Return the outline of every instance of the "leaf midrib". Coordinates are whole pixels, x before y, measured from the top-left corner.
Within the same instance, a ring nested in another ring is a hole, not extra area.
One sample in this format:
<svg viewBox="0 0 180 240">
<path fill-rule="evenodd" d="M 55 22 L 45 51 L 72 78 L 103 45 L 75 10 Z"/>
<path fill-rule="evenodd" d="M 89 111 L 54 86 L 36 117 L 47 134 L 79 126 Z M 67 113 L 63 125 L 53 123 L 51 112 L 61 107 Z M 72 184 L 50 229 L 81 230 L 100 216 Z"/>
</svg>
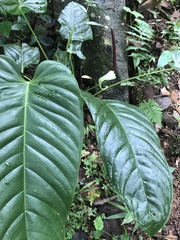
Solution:
<svg viewBox="0 0 180 240">
<path fill-rule="evenodd" d="M 104 102 L 106 106 L 109 110 L 111 112 L 112 112 L 117 121 L 115 122 L 118 122 L 120 124 L 121 128 L 123 131 L 125 135 L 128 142 L 130 142 L 129 139 L 129 138 L 125 130 L 125 129 L 121 123 L 113 110 L 112 106 L 107 103 L 109 102 L 104 101 Z M 143 180 L 141 172 L 139 168 L 138 163 L 137 161 L 132 147 L 131 144 L 129 146 L 133 155 L 135 160 L 135 164 L 138 170 L 138 172 L 140 176 L 142 181 L 142 185 L 145 193 L 146 193 L 146 188 L 144 184 L 142 178 Z M 150 208 L 148 199 L 147 198 L 147 194 L 145 194 L 147 203 L 148 203 L 149 212 L 151 212 L 151 208 Z"/>
<path fill-rule="evenodd" d="M 26 221 L 27 223 L 26 218 L 26 190 L 27 192 L 26 185 L 26 141 L 27 125 L 27 110 L 28 104 L 29 92 L 29 88 L 30 82 L 26 82 L 25 85 L 26 83 L 25 99 L 24 104 L 24 120 L 23 137 L 23 164 L 22 162 L 23 166 L 23 178 L 24 190 L 23 188 L 24 194 L 24 211 L 25 223 L 25 227 L 27 230 Z M 26 230 L 25 232 L 27 232 Z"/>
</svg>

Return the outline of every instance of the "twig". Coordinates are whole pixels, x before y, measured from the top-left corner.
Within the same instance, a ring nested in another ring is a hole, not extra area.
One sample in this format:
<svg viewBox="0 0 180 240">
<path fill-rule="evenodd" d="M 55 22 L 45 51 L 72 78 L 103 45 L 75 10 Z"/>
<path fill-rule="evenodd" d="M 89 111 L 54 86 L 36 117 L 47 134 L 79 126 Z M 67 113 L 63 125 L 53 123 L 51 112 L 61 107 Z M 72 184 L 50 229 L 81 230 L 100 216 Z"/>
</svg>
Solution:
<svg viewBox="0 0 180 240">
<path fill-rule="evenodd" d="M 95 206 L 100 205 L 104 205 L 104 204 L 117 199 L 117 196 L 112 196 L 110 197 L 98 200 L 97 200 L 92 204 Z"/>
</svg>

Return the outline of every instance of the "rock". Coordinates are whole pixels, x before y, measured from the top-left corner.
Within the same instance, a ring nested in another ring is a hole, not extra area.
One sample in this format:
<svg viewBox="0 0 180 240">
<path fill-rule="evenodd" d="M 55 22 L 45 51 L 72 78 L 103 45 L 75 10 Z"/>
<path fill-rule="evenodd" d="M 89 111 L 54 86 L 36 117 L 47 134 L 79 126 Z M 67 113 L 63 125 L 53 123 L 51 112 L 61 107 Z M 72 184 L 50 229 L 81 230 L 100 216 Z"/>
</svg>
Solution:
<svg viewBox="0 0 180 240">
<path fill-rule="evenodd" d="M 125 0 L 113 0 L 115 1 L 107 0 L 96 0 L 96 8 L 90 8 L 89 15 L 91 21 L 97 22 L 105 26 L 108 26 L 108 29 L 102 27 L 96 26 L 92 26 L 94 39 L 83 43 L 83 53 L 86 57 L 85 61 L 81 63 L 82 69 L 82 75 L 87 75 L 91 77 L 96 84 L 99 78 L 101 77 L 111 70 L 113 70 L 113 58 L 115 55 L 115 53 L 113 57 L 113 50 L 112 37 L 111 32 L 113 32 L 115 37 L 116 47 L 116 67 L 117 71 L 116 74 L 117 78 L 109 84 L 128 78 L 128 74 L 127 61 L 125 51 L 125 20 L 123 14 L 123 7 L 125 4 Z M 103 98 L 115 99 L 125 101 L 129 101 L 128 88 L 126 87 L 121 87 L 117 86 L 109 89 L 103 93 Z M 64 1 L 54 0 L 54 14 L 56 19 L 58 19 L 60 13 L 67 4 L 72 1 L 68 0 Z M 84 5 L 84 0 L 78 0 L 77 3 Z M 113 29 L 113 31 L 110 30 Z"/>
<path fill-rule="evenodd" d="M 99 78 L 101 77 L 111 70 L 113 70 L 113 59 L 115 56 L 113 53 L 113 45 L 112 40 L 111 29 L 113 30 L 115 41 L 116 47 L 116 76 L 116 80 L 110 82 L 109 84 L 128 78 L 128 74 L 127 61 L 125 51 L 125 21 L 123 17 L 123 7 L 125 3 L 124 0 L 120 1 L 116 0 L 112 1 L 108 0 L 100 0 L 96 1 L 98 9 L 93 11 L 94 12 L 90 15 L 94 17 L 90 20 L 98 22 L 105 26 L 108 26 L 108 29 L 100 27 L 94 26 L 93 31 L 94 40 L 85 43 L 85 53 L 87 60 L 85 60 L 83 67 L 83 73 L 89 75 L 97 83 Z M 129 101 L 128 88 L 126 87 L 121 87 L 117 86 L 106 90 L 103 94 L 104 99 L 105 98 L 125 101 Z"/>
<path fill-rule="evenodd" d="M 88 240 L 88 239 L 87 235 L 83 232 L 81 231 L 79 231 L 75 233 L 72 239 L 73 240 Z"/>
<path fill-rule="evenodd" d="M 122 224 L 121 226 L 122 220 L 123 219 L 118 218 L 116 219 L 105 219 L 103 220 L 104 224 L 104 228 L 102 236 L 104 238 L 107 240 L 111 240 L 113 235 L 113 234 L 117 236 L 117 235 L 121 235 L 124 231 Z M 99 213 L 105 213 L 106 217 L 111 216 L 115 214 L 121 213 L 120 209 L 116 208 L 110 204 L 108 203 L 105 204 L 100 206 L 98 206 L 98 209 Z M 122 204 L 121 203 L 117 201 L 116 203 L 118 204 Z"/>
<path fill-rule="evenodd" d="M 176 128 L 177 128 L 178 123 L 176 119 L 172 116 L 173 115 L 166 112 L 163 113 L 162 121 L 163 125 L 164 125 L 173 130 Z"/>
</svg>

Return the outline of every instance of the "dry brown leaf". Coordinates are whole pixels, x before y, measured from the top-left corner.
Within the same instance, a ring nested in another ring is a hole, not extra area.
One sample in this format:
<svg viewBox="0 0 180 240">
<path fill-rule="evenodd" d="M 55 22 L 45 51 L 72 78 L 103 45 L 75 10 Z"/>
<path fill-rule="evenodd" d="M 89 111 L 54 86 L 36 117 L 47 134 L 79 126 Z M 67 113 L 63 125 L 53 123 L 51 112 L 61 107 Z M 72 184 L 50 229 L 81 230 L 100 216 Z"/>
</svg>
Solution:
<svg viewBox="0 0 180 240">
<path fill-rule="evenodd" d="M 144 2 L 138 7 L 138 11 L 139 10 L 143 12 L 143 10 L 154 10 L 155 7 L 157 3 L 157 0 L 148 0 Z"/>
<path fill-rule="evenodd" d="M 161 1 L 160 6 L 166 8 L 171 8 L 172 6 L 171 2 L 169 1 L 163 0 L 165 1 Z"/>
<path fill-rule="evenodd" d="M 174 90 L 170 93 L 172 94 L 170 95 L 172 103 L 174 103 L 174 107 L 176 110 L 176 111 L 180 113 L 180 91 L 176 90 Z"/>
<path fill-rule="evenodd" d="M 167 235 L 165 239 L 168 240 L 177 240 L 178 239 L 177 236 L 173 235 L 172 231 L 170 229 L 169 233 L 168 237 Z"/>
<path fill-rule="evenodd" d="M 172 103 L 175 103 L 176 104 L 178 100 L 178 96 L 180 96 L 180 91 L 176 90 L 173 90 L 170 95 Z"/>
<path fill-rule="evenodd" d="M 173 22 L 178 20 L 179 18 L 180 20 L 180 10 L 175 10 L 171 16 L 170 15 L 170 20 Z"/>
<path fill-rule="evenodd" d="M 164 88 L 161 88 L 161 95 L 166 96 L 170 96 L 170 91 L 168 91 L 166 87 L 162 87 Z"/>
</svg>

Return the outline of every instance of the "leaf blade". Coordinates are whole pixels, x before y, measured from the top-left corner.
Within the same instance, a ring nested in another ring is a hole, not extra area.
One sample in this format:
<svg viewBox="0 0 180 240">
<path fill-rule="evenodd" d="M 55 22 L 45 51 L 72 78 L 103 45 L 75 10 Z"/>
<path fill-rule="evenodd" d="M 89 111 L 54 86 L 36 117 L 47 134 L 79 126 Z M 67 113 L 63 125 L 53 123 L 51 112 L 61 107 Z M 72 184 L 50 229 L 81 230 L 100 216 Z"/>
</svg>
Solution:
<svg viewBox="0 0 180 240">
<path fill-rule="evenodd" d="M 90 110 L 96 125 L 96 129 L 98 144 L 100 148 L 101 155 L 112 182 L 118 192 L 120 197 L 142 229 L 150 235 L 155 233 L 164 225 L 168 218 L 170 213 L 170 208 L 172 200 L 172 178 L 167 164 L 161 152 L 159 140 L 151 124 L 146 116 L 136 107 L 121 102 L 109 100 L 103 101 L 95 98 L 89 94 L 83 92 L 83 97 Z"/>
<path fill-rule="evenodd" d="M 59 240 L 64 239 L 64 227 L 72 200 L 76 186 L 80 160 L 80 156 L 82 145 L 83 122 L 82 113 L 82 102 L 79 95 L 79 90 L 76 82 L 68 68 L 61 64 L 51 61 L 45 61 L 39 65 L 32 81 L 26 82 L 21 76 L 18 66 L 8 57 L 1 56 L 0 60 L 1 64 L 0 83 L 1 90 L 0 99 L 1 118 L 3 122 L 0 127 L 1 136 L 0 165 L 0 192 L 1 196 L 0 209 L 0 228 L 1 226 L 0 238 L 4 240 L 11 239 L 33 239 L 44 240 L 53 238 Z"/>
<path fill-rule="evenodd" d="M 28 67 L 30 65 L 34 64 L 38 64 L 40 59 L 40 55 L 39 50 L 37 47 L 31 47 L 27 44 L 26 43 L 22 43 L 22 46 L 17 45 L 13 44 L 6 44 L 3 46 L 5 55 L 10 57 L 18 64 L 21 69 L 22 74 L 24 72 L 24 68 Z"/>
<path fill-rule="evenodd" d="M 8 12 L 13 15 L 22 15 L 22 12 L 25 13 L 32 11 L 36 13 L 44 13 L 46 11 L 47 5 L 47 1 L 45 0 L 35 0 L 37 1 L 31 0 L 23 0 L 19 1 L 15 0 L 0 0 L 0 4 L 3 10 Z"/>
<path fill-rule="evenodd" d="M 88 18 L 87 11 L 83 6 L 75 2 L 70 2 L 64 9 L 60 15 L 58 19 L 58 21 L 61 25 L 61 27 L 59 31 L 62 37 L 69 40 L 69 44 L 66 50 L 70 53 L 76 54 L 79 58 L 84 59 L 86 59 L 85 58 L 81 51 L 81 46 L 84 40 L 85 41 L 93 39 L 92 32 L 90 25 L 88 24 L 89 20 Z"/>
</svg>

